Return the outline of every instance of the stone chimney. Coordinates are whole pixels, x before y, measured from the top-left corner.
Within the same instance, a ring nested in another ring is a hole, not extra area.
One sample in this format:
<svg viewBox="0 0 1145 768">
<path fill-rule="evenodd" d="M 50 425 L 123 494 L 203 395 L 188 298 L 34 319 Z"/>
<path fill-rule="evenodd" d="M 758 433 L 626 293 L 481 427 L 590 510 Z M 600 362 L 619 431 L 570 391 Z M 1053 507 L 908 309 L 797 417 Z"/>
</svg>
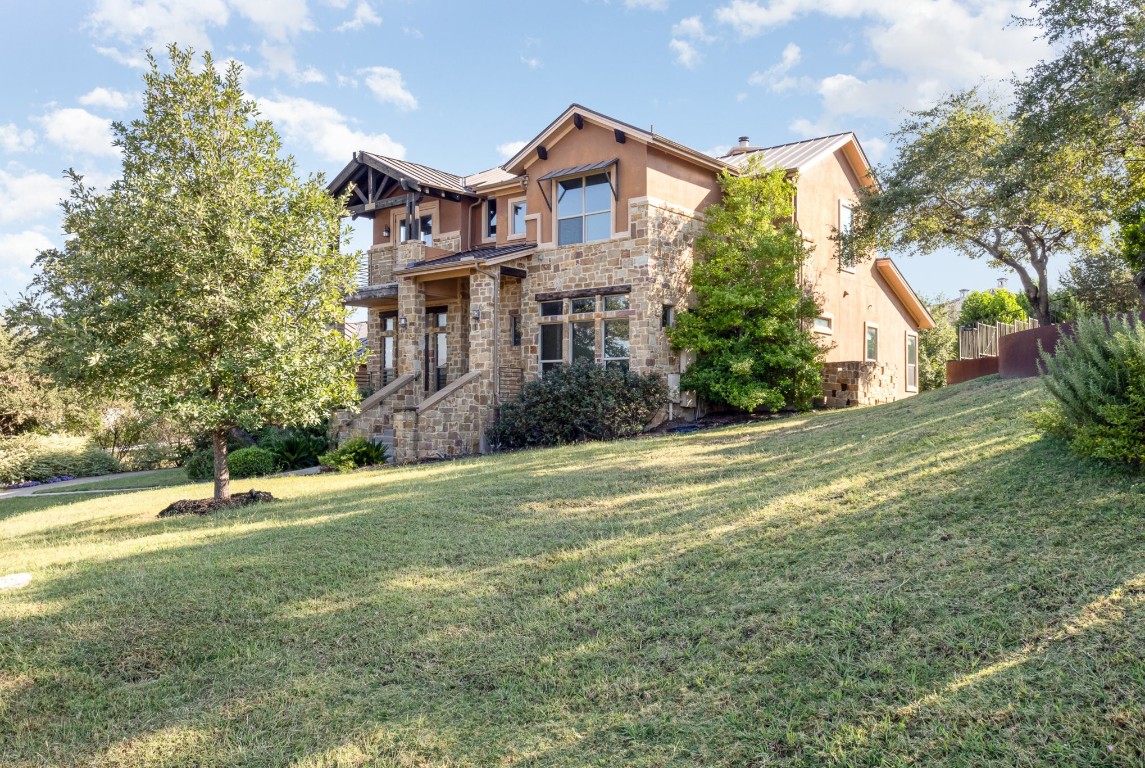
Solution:
<svg viewBox="0 0 1145 768">
<path fill-rule="evenodd" d="M 748 148 L 750 145 L 750 141 L 748 136 L 741 136 L 738 140 L 738 144 L 740 148 Z"/>
<path fill-rule="evenodd" d="M 997 280 L 997 284 L 998 289 L 1006 289 L 1007 281 L 1007 277 L 998 277 Z"/>
<path fill-rule="evenodd" d="M 960 301 L 965 300 L 971 290 L 963 288 L 964 289 L 960 289 L 959 294 L 960 294 L 959 299 Z"/>
</svg>

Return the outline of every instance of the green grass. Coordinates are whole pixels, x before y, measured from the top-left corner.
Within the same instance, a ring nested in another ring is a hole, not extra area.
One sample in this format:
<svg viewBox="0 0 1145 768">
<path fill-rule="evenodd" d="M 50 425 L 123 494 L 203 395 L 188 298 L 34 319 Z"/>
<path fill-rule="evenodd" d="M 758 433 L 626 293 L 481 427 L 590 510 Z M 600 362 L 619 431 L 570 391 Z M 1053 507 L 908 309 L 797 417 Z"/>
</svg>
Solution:
<svg viewBox="0 0 1145 768">
<path fill-rule="evenodd" d="M 573 447 L 358 474 L 264 479 L 237 483 L 271 490 L 281 502 L 206 518 L 155 519 L 157 510 L 203 485 L 97 498 L 0 502 L 0 573 L 32 571 L 30 587 L 0 594 L 0 766 L 1142 766 L 1145 757 L 1145 478 L 1077 462 L 1059 444 L 1037 438 L 1022 418 L 1043 396 L 1035 383 L 985 379 L 875 409 L 822 413 L 692 435 Z"/>
<path fill-rule="evenodd" d="M 96 480 L 91 482 L 61 487 L 54 487 L 50 486 L 33 491 L 33 495 L 40 495 L 81 491 L 168 487 L 188 484 L 189 480 L 184 470 L 176 468 L 157 471 L 151 474 L 141 476 L 137 475 L 101 480 Z"/>
</svg>

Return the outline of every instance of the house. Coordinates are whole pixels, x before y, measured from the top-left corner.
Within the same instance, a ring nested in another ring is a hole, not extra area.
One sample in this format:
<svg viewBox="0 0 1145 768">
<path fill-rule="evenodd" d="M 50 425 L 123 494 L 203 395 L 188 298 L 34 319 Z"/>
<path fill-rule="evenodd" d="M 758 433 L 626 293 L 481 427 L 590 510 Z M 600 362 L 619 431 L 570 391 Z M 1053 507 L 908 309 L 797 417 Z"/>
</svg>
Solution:
<svg viewBox="0 0 1145 768">
<path fill-rule="evenodd" d="M 804 268 L 804 278 L 821 295 L 824 311 L 813 327 L 832 345 L 824 380 L 827 404 L 884 403 L 917 390 L 917 331 L 932 324 L 926 310 L 889 259 L 878 259 L 851 269 L 838 270 L 828 238 L 835 227 L 846 227 L 851 204 L 868 178 L 869 166 L 855 136 L 849 133 L 769 148 L 752 147 L 745 138 L 727 157 L 716 158 L 574 103 L 502 166 L 465 177 L 410 162 L 359 151 L 328 187 L 335 194 L 349 193 L 348 214 L 372 220 L 373 239 L 360 288 L 346 303 L 368 310 L 369 383 L 375 390 L 356 414 L 339 414 L 339 435 L 361 432 L 390 444 L 396 462 L 463 455 L 482 450 L 484 429 L 502 403 L 518 394 L 524 382 L 555 366 L 583 361 L 666 375 L 672 395 L 665 408 L 674 416 L 695 416 L 699 403 L 677 385 L 688 358 L 671 348 L 665 329 L 688 303 L 693 240 L 704 208 L 720 199 L 719 173 L 736 170 L 754 154 L 797 175 L 797 222 L 815 250 Z"/>
</svg>

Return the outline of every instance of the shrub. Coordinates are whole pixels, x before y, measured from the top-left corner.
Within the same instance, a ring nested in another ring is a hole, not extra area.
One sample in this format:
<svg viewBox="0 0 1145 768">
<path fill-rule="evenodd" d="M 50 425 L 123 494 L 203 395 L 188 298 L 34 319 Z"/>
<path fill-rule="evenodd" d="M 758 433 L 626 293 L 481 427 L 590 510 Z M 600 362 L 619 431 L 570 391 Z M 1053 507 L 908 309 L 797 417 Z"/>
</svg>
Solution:
<svg viewBox="0 0 1145 768">
<path fill-rule="evenodd" d="M 276 455 L 271 451 L 257 447 L 242 448 L 228 455 L 228 466 L 231 478 L 244 478 L 261 476 L 271 474 L 276 471 Z"/>
<path fill-rule="evenodd" d="M 95 446 L 86 438 L 55 436 L 25 435 L 17 437 L 0 439 L 0 486 L 31 481 L 41 481 L 60 476 L 87 477 L 103 475 L 118 471 L 121 467 L 115 457 Z"/>
<path fill-rule="evenodd" d="M 189 455 L 183 463 L 183 467 L 188 479 L 194 482 L 199 482 L 213 479 L 214 456 L 212 451 L 208 450 L 200 450 Z"/>
<path fill-rule="evenodd" d="M 1018 296 L 1001 287 L 990 291 L 974 291 L 967 295 L 962 302 L 960 315 L 957 322 L 958 326 L 971 326 L 979 323 L 990 324 L 1001 322 L 1010 323 L 1028 318 L 1027 312 L 1022 306 Z"/>
<path fill-rule="evenodd" d="M 349 471 L 359 467 L 383 464 L 388 460 L 386 445 L 373 443 L 360 436 L 350 438 L 335 450 L 322 454 L 319 458 L 320 465 L 340 471 Z"/>
<path fill-rule="evenodd" d="M 488 431 L 489 441 L 498 447 L 513 448 L 561 444 L 586 440 L 601 440 L 631 436 L 641 432 L 667 398 L 667 387 L 661 376 L 633 374 L 623 370 L 609 369 L 589 363 L 552 369 L 539 380 L 527 383 L 517 399 L 502 406 L 499 419 Z"/>
<path fill-rule="evenodd" d="M 1053 399 L 1049 407 L 1035 416 L 1035 422 L 1043 431 L 1067 440 L 1072 450 L 1079 455 L 1091 458 L 1145 465 L 1145 326 L 1126 315 L 1106 318 L 1085 318 L 1077 322 L 1073 336 L 1063 336 L 1052 356 L 1042 351 L 1043 383 Z"/>
<path fill-rule="evenodd" d="M 275 454 L 277 466 L 283 470 L 302 469 L 319 465 L 319 457 L 329 449 L 328 441 L 325 437 L 289 429 L 263 441 L 259 444 Z"/>
</svg>

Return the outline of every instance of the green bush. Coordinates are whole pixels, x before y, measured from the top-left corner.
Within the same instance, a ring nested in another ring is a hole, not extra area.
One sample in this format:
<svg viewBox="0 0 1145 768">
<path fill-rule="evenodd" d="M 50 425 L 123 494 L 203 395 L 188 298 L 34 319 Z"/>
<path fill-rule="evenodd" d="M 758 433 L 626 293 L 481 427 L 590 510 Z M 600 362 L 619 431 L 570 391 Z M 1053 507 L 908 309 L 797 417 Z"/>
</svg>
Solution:
<svg viewBox="0 0 1145 768">
<path fill-rule="evenodd" d="M 317 466 L 321 455 L 329 449 L 328 441 L 325 437 L 296 430 L 288 429 L 265 440 L 259 444 L 275 454 L 277 466 L 282 470 L 293 470 Z"/>
<path fill-rule="evenodd" d="M 1028 314 L 1016 295 L 1003 288 L 986 291 L 973 291 L 962 300 L 960 315 L 957 322 L 958 326 L 972 326 L 979 323 L 990 324 L 1001 322 L 1010 323 L 1028 318 Z"/>
<path fill-rule="evenodd" d="M 182 466 L 189 480 L 196 482 L 205 481 L 213 479 L 214 458 L 212 450 L 201 450 L 188 455 Z"/>
<path fill-rule="evenodd" d="M 0 486 L 31 481 L 42 481 L 55 477 L 68 476 L 77 478 L 104 475 L 120 470 L 120 464 L 116 458 L 93 444 L 86 438 L 27 434 L 16 437 L 0 439 Z"/>
<path fill-rule="evenodd" d="M 327 467 L 340 471 L 349 471 L 359 467 L 383 464 L 388 460 L 386 445 L 373 443 L 360 436 L 356 436 L 349 439 L 336 449 L 320 456 L 319 461 L 322 466 Z"/>
<path fill-rule="evenodd" d="M 257 447 L 242 448 L 228 455 L 228 466 L 231 478 L 243 478 L 263 476 L 274 473 L 276 469 L 276 455 L 271 451 Z"/>
<path fill-rule="evenodd" d="M 625 437 L 640 433 L 668 398 L 666 383 L 661 376 L 633 374 L 622 370 L 606 368 L 588 363 L 552 369 L 539 380 L 527 383 L 516 399 L 502 406 L 499 419 L 487 432 L 491 444 L 504 448 L 554 445 L 586 440 L 602 440 Z"/>
<path fill-rule="evenodd" d="M 1145 464 L 1145 325 L 1128 315 L 1106 318 L 1085 318 L 1078 321 L 1074 336 L 1063 336 L 1052 356 L 1042 351 L 1043 383 L 1053 399 L 1046 409 L 1035 415 L 1035 424 L 1045 432 L 1065 439 L 1076 454 L 1086 457 L 1140 465 Z"/>
</svg>

